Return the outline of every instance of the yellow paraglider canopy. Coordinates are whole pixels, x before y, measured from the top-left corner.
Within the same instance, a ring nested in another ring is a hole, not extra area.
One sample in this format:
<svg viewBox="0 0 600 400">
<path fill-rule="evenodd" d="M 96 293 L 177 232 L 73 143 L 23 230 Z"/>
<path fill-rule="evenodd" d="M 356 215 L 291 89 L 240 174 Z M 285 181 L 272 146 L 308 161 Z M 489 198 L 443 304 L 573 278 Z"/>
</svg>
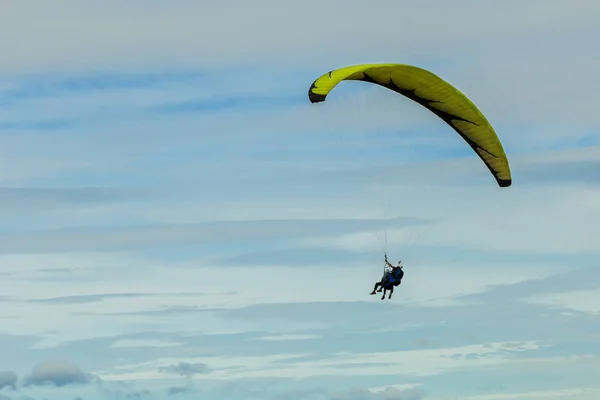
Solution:
<svg viewBox="0 0 600 400">
<path fill-rule="evenodd" d="M 494 176 L 500 187 L 507 187 L 511 185 L 512 181 L 508 160 L 501 143 L 493 128 L 481 111 L 462 93 L 449 83 L 429 71 L 413 66 L 401 64 L 363 64 L 341 68 L 331 71 L 316 79 L 311 86 L 308 93 L 311 102 L 316 103 L 324 101 L 331 90 L 342 81 L 351 80 L 368 82 L 382 86 L 403 95 L 427 108 L 448 124 L 466 141 L 482 160 Z"/>
</svg>

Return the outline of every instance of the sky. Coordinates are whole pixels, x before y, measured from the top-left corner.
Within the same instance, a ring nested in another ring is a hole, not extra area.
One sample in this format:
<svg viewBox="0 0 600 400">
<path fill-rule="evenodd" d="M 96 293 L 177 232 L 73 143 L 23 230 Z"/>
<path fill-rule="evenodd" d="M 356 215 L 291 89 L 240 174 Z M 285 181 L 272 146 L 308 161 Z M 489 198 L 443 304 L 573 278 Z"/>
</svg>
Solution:
<svg viewBox="0 0 600 400">
<path fill-rule="evenodd" d="M 463 0 L 373 1 L 109 0 L 2 1 L 0 19 L 0 262 L 0 400 L 204 399 L 217 400 L 592 400 L 600 397 L 600 112 L 599 2 L 589 0 Z M 310 104 L 306 91 L 317 76 L 344 65 L 375 62 L 407 63 L 431 70 L 466 93 L 486 115 L 499 135 L 510 162 L 514 185 L 502 189 L 466 143 L 438 118 L 404 97 L 375 86 L 352 81 L 338 86 L 325 103 Z M 404 263 L 405 277 L 389 301 L 368 295 L 383 272 L 383 254 Z"/>
</svg>

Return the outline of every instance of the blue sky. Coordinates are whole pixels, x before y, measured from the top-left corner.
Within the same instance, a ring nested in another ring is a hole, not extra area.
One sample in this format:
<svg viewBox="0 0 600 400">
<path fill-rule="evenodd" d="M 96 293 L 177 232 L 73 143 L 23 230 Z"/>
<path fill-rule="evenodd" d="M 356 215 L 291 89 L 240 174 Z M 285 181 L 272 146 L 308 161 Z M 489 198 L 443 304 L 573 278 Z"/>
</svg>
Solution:
<svg viewBox="0 0 600 400">
<path fill-rule="evenodd" d="M 101 1 L 30 1 L 3 4 L 0 23 L 0 246 L 0 400 L 40 399 L 381 400 L 445 400 L 598 399 L 600 362 L 600 235 L 600 112 L 597 42 L 600 5 L 595 1 L 375 1 L 315 1 Z M 510 158 L 514 186 L 502 190 L 466 144 L 442 122 L 409 100 L 368 84 L 350 83 L 340 86 L 324 104 L 309 104 L 306 90 L 318 75 L 340 66 L 366 62 L 399 62 L 426 67 L 456 85 L 477 103 L 495 127 Z M 406 277 L 390 302 L 368 295 L 382 271 L 383 251 L 405 263 Z"/>
</svg>

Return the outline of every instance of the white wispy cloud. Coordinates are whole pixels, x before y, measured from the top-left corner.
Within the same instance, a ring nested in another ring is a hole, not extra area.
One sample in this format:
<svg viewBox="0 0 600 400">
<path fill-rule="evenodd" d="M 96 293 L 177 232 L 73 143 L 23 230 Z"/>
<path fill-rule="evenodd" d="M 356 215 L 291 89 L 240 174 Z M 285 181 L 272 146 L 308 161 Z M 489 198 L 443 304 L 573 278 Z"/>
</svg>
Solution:
<svg viewBox="0 0 600 400">
<path fill-rule="evenodd" d="M 544 398 L 542 399 L 553 398 L 563 398 L 577 400 L 591 400 L 596 398 L 600 393 L 600 389 L 592 387 L 577 387 L 579 388 L 542 391 L 536 391 L 512 393 L 506 393 L 492 394 L 472 396 L 468 397 L 471 400 L 496 400 L 529 399 Z"/>
<path fill-rule="evenodd" d="M 306 362 L 294 362 L 293 359 L 303 354 L 288 354 L 266 357 L 242 357 L 229 360 L 218 357 L 203 357 L 202 362 L 211 366 L 214 371 L 210 373 L 209 379 L 256 378 L 303 378 L 318 375 L 356 375 L 356 368 L 360 368 L 360 375 L 380 375 L 393 374 L 421 376 L 433 375 L 467 367 L 496 365 L 511 362 L 506 353 L 533 350 L 538 349 L 538 344 L 533 342 L 511 346 L 504 343 L 492 343 L 454 348 L 430 350 L 419 350 L 364 354 L 336 354 L 330 359 Z M 161 374 L 157 371 L 160 365 L 184 361 L 194 363 L 194 359 L 163 359 L 140 365 L 121 366 L 112 372 L 106 371 L 98 374 L 104 379 L 109 380 L 162 379 Z M 240 370 L 233 367 L 242 367 Z"/>
<path fill-rule="evenodd" d="M 600 288 L 596 289 L 586 290 L 578 290 L 548 294 L 541 294 L 533 296 L 524 300 L 528 301 L 534 304 L 540 304 L 558 308 L 574 310 L 575 311 L 599 315 L 600 313 Z"/>
</svg>

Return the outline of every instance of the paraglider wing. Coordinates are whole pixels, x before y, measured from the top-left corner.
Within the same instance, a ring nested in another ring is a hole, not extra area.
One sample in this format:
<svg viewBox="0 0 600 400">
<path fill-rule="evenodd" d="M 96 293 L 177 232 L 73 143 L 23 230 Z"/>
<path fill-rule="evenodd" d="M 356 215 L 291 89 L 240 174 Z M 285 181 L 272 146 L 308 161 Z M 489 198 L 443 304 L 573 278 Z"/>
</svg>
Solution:
<svg viewBox="0 0 600 400">
<path fill-rule="evenodd" d="M 329 72 L 316 79 L 311 86 L 308 93 L 310 102 L 315 103 L 324 101 L 332 89 L 342 81 L 351 80 L 368 82 L 382 86 L 403 95 L 420 104 L 435 114 L 449 125 L 466 141 L 482 160 L 494 176 L 500 187 L 509 187 L 512 182 L 511 174 L 507 158 L 500 141 L 491 125 L 482 113 L 466 96 L 453 86 L 436 75 L 426 70 L 413 66 L 401 64 L 363 64 L 337 69 Z"/>
</svg>

